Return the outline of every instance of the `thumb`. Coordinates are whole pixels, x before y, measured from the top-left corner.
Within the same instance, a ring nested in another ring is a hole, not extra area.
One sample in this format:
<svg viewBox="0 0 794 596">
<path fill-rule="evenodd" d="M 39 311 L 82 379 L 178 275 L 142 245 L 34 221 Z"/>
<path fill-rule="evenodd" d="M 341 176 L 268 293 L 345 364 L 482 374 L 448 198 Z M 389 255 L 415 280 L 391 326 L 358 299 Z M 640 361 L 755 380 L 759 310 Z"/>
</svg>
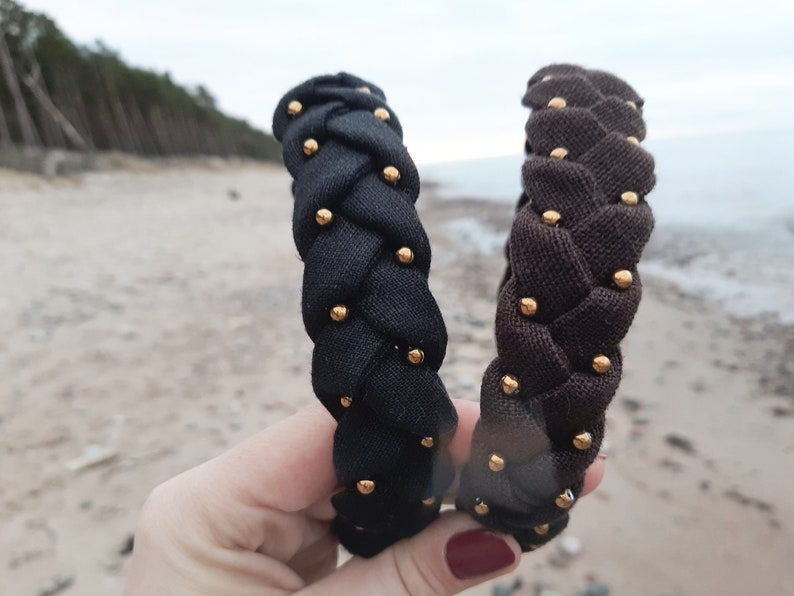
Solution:
<svg viewBox="0 0 794 596">
<path fill-rule="evenodd" d="M 520 557 L 520 549 L 514 538 L 486 530 L 465 513 L 451 512 L 442 516 L 418 535 L 399 542 L 371 559 L 354 558 L 330 575 L 300 592 L 304 596 L 364 594 L 376 594 L 384 596 L 433 596 L 454 594 L 515 569 Z"/>
</svg>

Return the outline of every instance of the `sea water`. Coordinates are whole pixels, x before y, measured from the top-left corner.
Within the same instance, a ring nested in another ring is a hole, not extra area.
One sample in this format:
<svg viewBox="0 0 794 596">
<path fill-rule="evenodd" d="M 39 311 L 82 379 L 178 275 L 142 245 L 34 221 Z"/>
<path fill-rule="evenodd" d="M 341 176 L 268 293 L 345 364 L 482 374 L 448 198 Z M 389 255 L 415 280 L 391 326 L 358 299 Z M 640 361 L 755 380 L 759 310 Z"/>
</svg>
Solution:
<svg viewBox="0 0 794 596">
<path fill-rule="evenodd" d="M 656 159 L 657 186 L 648 198 L 656 216 L 656 228 L 640 269 L 644 273 L 674 282 L 687 292 L 718 302 L 736 314 L 750 316 L 769 313 L 787 323 L 794 323 L 794 130 L 722 134 L 691 138 L 650 140 L 642 144 Z M 513 204 L 521 193 L 520 171 L 524 156 L 516 156 L 420 166 L 422 180 L 437 183 L 441 197 L 453 198 L 468 197 Z"/>
</svg>

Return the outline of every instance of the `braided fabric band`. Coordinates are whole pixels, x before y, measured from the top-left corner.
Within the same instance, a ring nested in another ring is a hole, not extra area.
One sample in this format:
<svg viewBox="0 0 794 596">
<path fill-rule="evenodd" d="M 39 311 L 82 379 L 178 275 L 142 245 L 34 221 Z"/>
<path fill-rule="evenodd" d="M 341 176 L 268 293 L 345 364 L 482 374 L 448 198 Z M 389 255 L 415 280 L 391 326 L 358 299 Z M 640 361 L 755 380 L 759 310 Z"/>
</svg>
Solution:
<svg viewBox="0 0 794 596">
<path fill-rule="evenodd" d="M 568 514 L 582 490 L 585 470 L 595 459 L 604 435 L 605 410 L 617 390 L 622 367 L 619 343 L 627 332 L 639 304 L 641 288 L 636 266 L 653 228 L 653 216 L 644 198 L 654 187 L 654 159 L 639 145 L 645 134 L 641 98 L 626 83 L 608 73 L 557 64 L 543 69 L 531 77 L 523 103 L 533 110 L 526 126 L 528 157 L 522 169 L 524 189 L 507 245 L 508 265 L 499 294 L 496 317 L 497 356 L 485 372 L 481 390 L 481 418 L 475 429 L 471 460 L 463 472 L 457 508 L 468 511 L 488 527 L 513 534 L 525 551 L 536 549 L 561 532 L 568 523 Z"/>
<path fill-rule="evenodd" d="M 272 131 L 283 146 L 284 163 L 293 177 L 294 210 L 293 231 L 298 252 L 305 263 L 302 308 L 305 327 L 314 344 L 312 378 L 314 392 L 338 422 L 334 445 L 334 466 L 343 491 L 332 498 L 338 515 L 333 526 L 343 545 L 352 553 L 370 557 L 401 538 L 417 533 L 437 517 L 442 499 L 455 474 L 446 446 L 457 427 L 457 414 L 437 373 L 446 353 L 447 333 L 440 311 L 427 286 L 431 255 L 427 237 L 413 206 L 419 195 L 419 175 L 402 142 L 402 127 L 377 86 L 345 73 L 314 78 L 288 92 L 276 108 Z"/>
</svg>

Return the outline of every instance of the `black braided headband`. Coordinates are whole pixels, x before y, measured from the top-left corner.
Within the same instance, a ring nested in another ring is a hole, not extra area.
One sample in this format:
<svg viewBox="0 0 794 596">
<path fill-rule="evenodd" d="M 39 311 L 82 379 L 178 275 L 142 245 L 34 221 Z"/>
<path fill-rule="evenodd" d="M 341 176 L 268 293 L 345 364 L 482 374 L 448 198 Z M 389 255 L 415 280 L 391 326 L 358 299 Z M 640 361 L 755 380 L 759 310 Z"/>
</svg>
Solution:
<svg viewBox="0 0 794 596">
<path fill-rule="evenodd" d="M 654 185 L 653 158 L 638 146 L 645 133 L 639 96 L 626 84 L 608 73 L 561 65 L 544 68 L 531 78 L 524 103 L 535 110 L 526 124 L 529 156 L 523 168 L 524 189 L 508 244 L 508 267 L 500 291 L 496 322 L 498 356 L 485 371 L 481 396 L 482 417 L 475 430 L 472 457 L 463 474 L 457 507 L 472 513 L 486 526 L 516 535 L 524 550 L 533 550 L 562 531 L 603 437 L 605 409 L 616 391 L 621 369 L 619 344 L 634 317 L 641 293 L 635 268 L 654 223 L 644 197 Z M 272 129 L 284 147 L 284 160 L 294 179 L 295 209 L 293 227 L 296 244 L 305 263 L 303 313 L 307 331 L 315 343 L 312 377 L 315 393 L 339 422 L 334 444 L 334 464 L 344 491 L 334 497 L 337 535 L 349 551 L 369 557 L 401 538 L 416 533 L 437 517 L 441 499 L 455 476 L 445 447 L 456 428 L 456 415 L 437 373 L 446 350 L 446 330 L 427 283 L 431 249 L 413 206 L 419 191 L 418 174 L 402 143 L 400 124 L 379 88 L 348 74 L 314 78 L 289 92 L 278 105 Z"/>
</svg>

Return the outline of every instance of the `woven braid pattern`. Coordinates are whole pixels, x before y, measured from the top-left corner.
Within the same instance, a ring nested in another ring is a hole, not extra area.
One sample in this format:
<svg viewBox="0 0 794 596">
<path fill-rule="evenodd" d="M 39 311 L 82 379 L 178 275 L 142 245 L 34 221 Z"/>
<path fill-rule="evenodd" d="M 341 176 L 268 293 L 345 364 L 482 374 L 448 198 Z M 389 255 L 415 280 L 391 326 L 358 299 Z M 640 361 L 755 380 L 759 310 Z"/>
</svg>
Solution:
<svg viewBox="0 0 794 596">
<path fill-rule="evenodd" d="M 622 367 L 619 345 L 634 318 L 642 292 L 636 266 L 653 228 L 653 215 L 644 198 L 655 185 L 654 160 L 638 143 L 645 137 L 641 98 L 626 83 L 608 73 L 567 65 L 552 65 L 531 76 L 523 103 L 533 109 L 526 127 L 528 156 L 522 169 L 524 187 L 507 245 L 508 266 L 499 293 L 496 317 L 497 356 L 484 373 L 481 391 L 481 418 L 475 429 L 471 459 L 464 471 L 456 507 L 469 512 L 488 527 L 515 535 L 524 551 L 534 550 L 560 533 L 568 523 L 569 512 L 583 488 L 584 473 L 598 453 L 604 435 L 605 411 L 617 389 Z"/>
<path fill-rule="evenodd" d="M 274 135 L 282 143 L 284 163 L 294 179 L 294 241 L 305 264 L 302 309 L 306 331 L 314 342 L 312 381 L 314 392 L 338 422 L 334 445 L 334 465 L 342 490 L 332 500 L 338 514 L 333 527 L 343 545 L 354 554 L 370 557 L 399 539 L 417 533 L 437 517 L 443 495 L 455 477 L 447 446 L 457 427 L 457 414 L 437 373 L 446 352 L 447 332 L 439 309 L 427 286 L 431 255 L 429 243 L 414 206 L 419 194 L 419 175 L 403 143 L 400 122 L 377 86 L 351 75 L 343 73 L 311 79 L 288 92 L 276 108 L 273 124 Z"/>
</svg>

